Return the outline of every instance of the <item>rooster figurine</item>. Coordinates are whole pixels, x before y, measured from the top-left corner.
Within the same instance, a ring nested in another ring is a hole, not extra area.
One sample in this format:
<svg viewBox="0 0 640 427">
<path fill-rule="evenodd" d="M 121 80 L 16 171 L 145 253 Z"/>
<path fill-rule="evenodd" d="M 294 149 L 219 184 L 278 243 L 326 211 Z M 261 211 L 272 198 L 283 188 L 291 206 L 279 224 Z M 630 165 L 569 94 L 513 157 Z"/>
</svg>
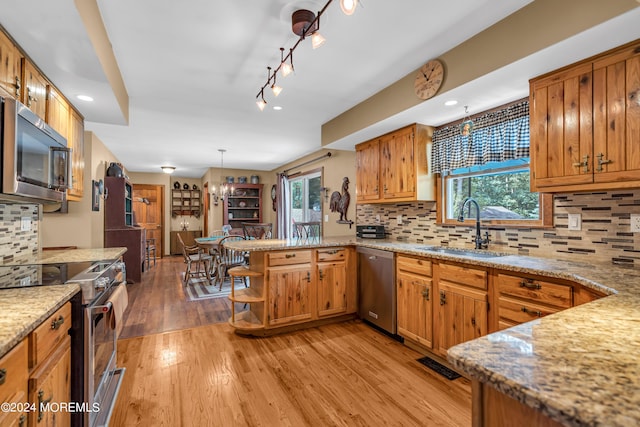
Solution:
<svg viewBox="0 0 640 427">
<path fill-rule="evenodd" d="M 350 201 L 350 195 L 348 191 L 348 187 L 349 181 L 348 177 L 344 177 L 342 187 L 342 193 L 336 191 L 332 193 L 329 206 L 331 211 L 340 213 L 340 219 L 336 222 L 340 223 L 349 224 L 350 228 L 353 222 L 347 219 L 347 212 Z"/>
</svg>

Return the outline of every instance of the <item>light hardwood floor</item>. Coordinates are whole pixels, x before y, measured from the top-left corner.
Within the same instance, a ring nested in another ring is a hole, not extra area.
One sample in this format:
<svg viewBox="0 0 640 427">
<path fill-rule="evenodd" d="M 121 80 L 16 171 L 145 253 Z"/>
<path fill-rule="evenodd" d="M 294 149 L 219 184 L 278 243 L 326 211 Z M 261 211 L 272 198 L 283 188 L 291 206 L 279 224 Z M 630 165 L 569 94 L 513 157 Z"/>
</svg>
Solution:
<svg viewBox="0 0 640 427">
<path fill-rule="evenodd" d="M 463 378 L 449 381 L 415 361 L 422 355 L 357 320 L 264 338 L 248 338 L 236 335 L 227 323 L 200 324 L 213 316 L 193 316 L 199 324 L 180 330 L 122 339 L 118 343 L 118 365 L 127 368 L 110 426 L 426 426 L 471 426 L 470 382 Z M 152 287 L 175 287 L 179 282 L 179 275 L 161 280 L 156 273 Z M 166 308 L 148 307 L 147 313 L 167 313 Z M 170 302 L 163 298 L 148 298 L 149 303 Z M 171 327 L 187 324 L 171 321 Z M 184 310 L 189 311 L 189 302 L 185 302 Z M 133 300 L 132 308 L 142 301 Z"/>
</svg>

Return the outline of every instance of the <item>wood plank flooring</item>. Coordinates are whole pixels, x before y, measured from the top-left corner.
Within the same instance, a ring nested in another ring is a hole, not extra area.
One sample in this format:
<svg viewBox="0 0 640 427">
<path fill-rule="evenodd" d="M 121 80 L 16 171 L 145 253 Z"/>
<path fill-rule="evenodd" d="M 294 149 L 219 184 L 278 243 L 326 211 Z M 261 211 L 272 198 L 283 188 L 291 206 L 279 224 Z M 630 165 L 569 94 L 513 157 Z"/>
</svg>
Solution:
<svg viewBox="0 0 640 427">
<path fill-rule="evenodd" d="M 141 282 L 127 285 L 127 289 L 129 296 L 129 306 L 124 318 L 124 326 L 120 338 L 127 338 L 189 328 L 214 323 L 226 322 L 230 315 L 230 301 L 226 298 L 222 298 L 197 301 L 188 301 L 185 296 L 181 276 L 185 269 L 185 265 L 181 256 L 171 256 L 156 260 L 156 265 L 143 273 Z"/>
<path fill-rule="evenodd" d="M 136 327 L 135 331 L 169 328 L 181 329 L 118 340 L 118 365 L 127 368 L 110 426 L 449 426 L 471 426 L 470 382 L 463 378 L 449 381 L 415 361 L 422 355 L 357 320 L 264 338 L 248 338 L 236 335 L 227 323 L 201 324 L 216 318 L 209 309 L 195 308 L 203 312 L 196 315 L 188 314 L 190 302 L 180 304 L 170 299 L 178 293 L 166 290 L 164 296 L 139 299 L 145 294 L 133 292 L 131 308 L 148 303 L 181 307 L 186 316 L 196 324 L 189 327 L 187 320 L 151 321 L 152 316 L 166 314 L 170 309 L 163 307 L 148 307 L 145 315 L 129 314 L 133 326 L 144 319 L 156 325 L 152 327 Z M 167 266 L 160 266 L 151 283 L 141 283 L 162 294 L 162 288 L 180 285 L 178 272 L 165 279 L 159 277 Z"/>
</svg>

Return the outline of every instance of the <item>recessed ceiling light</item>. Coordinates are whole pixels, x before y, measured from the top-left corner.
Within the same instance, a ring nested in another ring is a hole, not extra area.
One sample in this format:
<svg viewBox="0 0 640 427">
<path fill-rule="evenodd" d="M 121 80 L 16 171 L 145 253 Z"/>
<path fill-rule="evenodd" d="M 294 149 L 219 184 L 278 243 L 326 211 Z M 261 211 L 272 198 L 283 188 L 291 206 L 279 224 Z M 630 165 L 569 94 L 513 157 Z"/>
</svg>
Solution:
<svg viewBox="0 0 640 427">
<path fill-rule="evenodd" d="M 94 99 L 92 97 L 85 95 L 78 95 L 77 97 L 78 99 L 83 101 L 92 102 Z"/>
<path fill-rule="evenodd" d="M 449 100 L 444 103 L 445 106 L 453 106 L 457 104 L 459 102 L 456 100 Z"/>
<path fill-rule="evenodd" d="M 280 109 L 281 111 L 283 107 L 279 106 L 274 106 L 273 109 L 279 111 Z"/>
</svg>

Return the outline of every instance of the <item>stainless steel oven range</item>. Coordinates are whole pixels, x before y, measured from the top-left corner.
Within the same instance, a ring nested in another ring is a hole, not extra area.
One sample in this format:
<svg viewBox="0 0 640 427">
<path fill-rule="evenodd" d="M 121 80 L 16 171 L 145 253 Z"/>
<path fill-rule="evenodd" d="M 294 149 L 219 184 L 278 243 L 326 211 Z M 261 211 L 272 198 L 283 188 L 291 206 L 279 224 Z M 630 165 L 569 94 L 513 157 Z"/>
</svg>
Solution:
<svg viewBox="0 0 640 427">
<path fill-rule="evenodd" d="M 67 281 L 80 284 L 82 297 L 81 315 L 74 318 L 72 326 L 72 336 L 76 342 L 73 346 L 77 354 L 72 354 L 72 391 L 71 400 L 83 404 L 86 411 L 73 414 L 71 426 L 95 427 L 108 425 L 125 369 L 116 367 L 117 331 L 109 325 L 109 314 L 113 308 L 109 300 L 117 287 L 126 285 L 126 275 L 124 262 L 97 262 Z M 73 364 L 74 359 L 83 362 Z"/>
</svg>

